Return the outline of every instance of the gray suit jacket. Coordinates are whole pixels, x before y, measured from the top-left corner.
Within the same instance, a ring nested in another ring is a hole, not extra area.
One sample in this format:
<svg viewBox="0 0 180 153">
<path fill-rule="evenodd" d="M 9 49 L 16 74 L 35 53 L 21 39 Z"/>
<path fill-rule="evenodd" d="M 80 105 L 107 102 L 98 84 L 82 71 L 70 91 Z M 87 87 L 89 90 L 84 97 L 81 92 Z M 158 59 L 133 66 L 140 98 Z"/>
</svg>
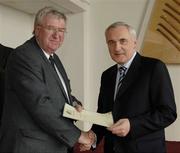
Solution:
<svg viewBox="0 0 180 153">
<path fill-rule="evenodd" d="M 68 102 L 63 88 L 59 78 L 53 69 L 49 61 L 44 54 L 38 45 L 34 37 L 33 37 L 15 50 L 9 60 L 7 67 L 6 79 L 7 83 L 6 90 L 6 98 L 3 115 L 2 121 L 2 125 L 0 133 L 0 152 L 7 153 L 7 152 L 16 153 L 66 153 L 68 147 L 72 147 L 78 139 L 80 135 L 80 130 L 74 125 L 72 120 L 63 117 L 62 115 L 64 104 Z M 55 55 L 56 64 L 63 77 L 68 90 L 69 96 L 71 91 L 69 81 L 67 77 L 66 73 L 57 55 Z M 69 103 L 72 103 L 72 99 L 71 99 Z"/>
</svg>

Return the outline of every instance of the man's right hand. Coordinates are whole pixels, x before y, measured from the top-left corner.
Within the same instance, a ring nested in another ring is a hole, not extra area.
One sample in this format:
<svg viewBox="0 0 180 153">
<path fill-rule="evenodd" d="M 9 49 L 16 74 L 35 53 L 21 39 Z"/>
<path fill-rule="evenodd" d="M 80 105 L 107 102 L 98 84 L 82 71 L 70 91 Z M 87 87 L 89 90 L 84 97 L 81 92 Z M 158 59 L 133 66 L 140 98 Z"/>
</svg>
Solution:
<svg viewBox="0 0 180 153">
<path fill-rule="evenodd" d="M 95 135 L 93 131 L 91 130 L 87 132 L 83 132 L 82 130 L 81 134 L 80 139 L 79 137 L 78 143 L 80 143 L 80 151 L 83 151 L 90 150 L 90 149 L 92 145 L 95 141 Z"/>
</svg>

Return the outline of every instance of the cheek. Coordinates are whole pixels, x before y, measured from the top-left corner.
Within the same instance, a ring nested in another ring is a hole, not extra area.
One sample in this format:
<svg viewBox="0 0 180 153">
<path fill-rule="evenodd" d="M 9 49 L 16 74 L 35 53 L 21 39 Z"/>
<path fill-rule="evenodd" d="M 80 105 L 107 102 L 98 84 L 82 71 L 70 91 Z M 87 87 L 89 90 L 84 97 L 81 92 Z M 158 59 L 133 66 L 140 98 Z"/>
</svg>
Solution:
<svg viewBox="0 0 180 153">
<path fill-rule="evenodd" d="M 51 35 L 45 35 L 44 38 L 46 42 L 47 43 L 51 43 L 52 37 Z"/>
<path fill-rule="evenodd" d="M 64 34 L 60 34 L 62 35 L 59 35 L 59 41 L 62 42 L 63 42 L 65 37 Z"/>
<path fill-rule="evenodd" d="M 130 46 L 131 51 L 132 50 L 136 49 L 136 43 L 134 42 L 133 41 L 131 45 Z"/>
<path fill-rule="evenodd" d="M 114 52 L 115 52 L 113 47 L 108 47 L 109 51 L 109 52 L 113 57 Z"/>
<path fill-rule="evenodd" d="M 46 41 L 48 39 L 48 35 L 46 33 L 42 32 L 40 33 L 39 34 L 39 38 L 44 41 Z"/>
</svg>

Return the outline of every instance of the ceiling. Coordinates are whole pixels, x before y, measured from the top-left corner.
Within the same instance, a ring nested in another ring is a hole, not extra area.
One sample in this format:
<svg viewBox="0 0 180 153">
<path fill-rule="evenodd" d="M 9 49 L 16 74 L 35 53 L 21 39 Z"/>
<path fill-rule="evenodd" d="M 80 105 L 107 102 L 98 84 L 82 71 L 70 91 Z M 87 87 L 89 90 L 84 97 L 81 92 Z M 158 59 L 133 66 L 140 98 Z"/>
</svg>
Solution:
<svg viewBox="0 0 180 153">
<path fill-rule="evenodd" d="M 51 6 L 66 14 L 72 14 L 81 12 L 86 10 L 87 6 L 89 5 L 89 1 L 87 0 L 0 0 L 0 4 L 16 9 L 24 12 L 30 14 L 34 14 L 40 9 L 46 6 Z"/>
</svg>

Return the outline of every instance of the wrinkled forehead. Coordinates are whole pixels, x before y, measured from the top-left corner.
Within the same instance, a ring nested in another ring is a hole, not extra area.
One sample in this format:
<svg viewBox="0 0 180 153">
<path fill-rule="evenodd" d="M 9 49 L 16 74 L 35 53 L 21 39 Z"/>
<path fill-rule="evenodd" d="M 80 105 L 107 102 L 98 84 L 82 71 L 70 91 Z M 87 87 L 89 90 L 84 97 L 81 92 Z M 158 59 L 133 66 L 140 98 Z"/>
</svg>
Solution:
<svg viewBox="0 0 180 153">
<path fill-rule="evenodd" d="M 55 19 L 57 21 L 66 23 L 65 19 L 62 17 L 55 14 L 52 14 L 50 13 L 46 15 L 41 18 L 41 20 L 39 20 L 39 24 L 41 24 L 54 21 Z"/>
<path fill-rule="evenodd" d="M 106 29 L 105 34 L 106 38 L 113 35 L 115 36 L 116 35 L 120 35 L 118 36 L 123 35 L 125 36 L 125 35 L 130 37 L 134 40 L 136 40 L 137 35 L 136 37 L 136 31 L 132 28 L 128 27 L 124 25 L 117 25 L 115 26 L 110 26 L 110 27 Z"/>
<path fill-rule="evenodd" d="M 113 40 L 118 41 L 116 40 L 125 39 L 131 39 L 132 37 L 132 36 L 127 28 L 123 26 L 117 26 L 119 27 L 114 27 L 107 30 L 106 33 L 106 41 Z"/>
</svg>

